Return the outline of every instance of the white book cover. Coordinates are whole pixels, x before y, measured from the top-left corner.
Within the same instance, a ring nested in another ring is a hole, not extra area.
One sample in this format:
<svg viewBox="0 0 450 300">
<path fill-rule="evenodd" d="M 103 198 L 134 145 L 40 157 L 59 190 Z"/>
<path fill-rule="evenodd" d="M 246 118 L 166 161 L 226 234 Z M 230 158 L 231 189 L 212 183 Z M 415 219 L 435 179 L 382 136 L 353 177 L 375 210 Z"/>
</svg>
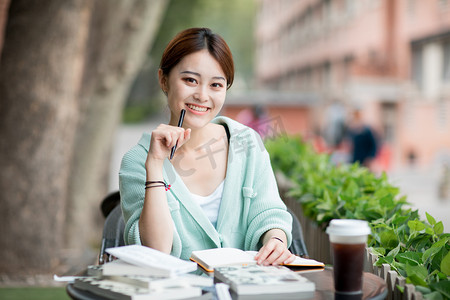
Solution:
<svg viewBox="0 0 450 300">
<path fill-rule="evenodd" d="M 201 287 L 212 286 L 213 284 L 213 278 L 209 277 L 191 274 L 183 274 L 177 277 L 165 277 L 150 275 L 126 275 L 106 276 L 102 277 L 109 280 L 121 282 L 145 288 L 163 288 L 174 285 L 180 285 Z"/>
<path fill-rule="evenodd" d="M 130 246 L 125 246 L 105 249 L 107 252 L 125 262 L 142 268 L 150 269 L 154 271 L 153 275 L 169 276 L 170 277 L 191 272 L 197 270 L 197 265 L 190 261 L 186 261 L 148 247 L 139 245 L 128 245 Z"/>
<path fill-rule="evenodd" d="M 214 270 L 214 276 L 217 280 L 228 284 L 233 291 L 239 295 L 275 294 L 293 293 L 297 292 L 301 294 L 305 293 L 310 294 L 315 291 L 315 284 L 311 281 L 297 273 L 283 266 L 272 266 L 248 265 L 246 266 L 237 266 L 219 267 Z"/>
<path fill-rule="evenodd" d="M 105 276 L 118 276 L 135 275 L 154 276 L 158 276 L 169 277 L 167 270 L 155 268 L 150 268 L 136 265 L 132 264 L 126 262 L 121 259 L 117 259 L 110 262 L 108 262 L 102 265 L 101 264 L 100 275 Z"/>
</svg>

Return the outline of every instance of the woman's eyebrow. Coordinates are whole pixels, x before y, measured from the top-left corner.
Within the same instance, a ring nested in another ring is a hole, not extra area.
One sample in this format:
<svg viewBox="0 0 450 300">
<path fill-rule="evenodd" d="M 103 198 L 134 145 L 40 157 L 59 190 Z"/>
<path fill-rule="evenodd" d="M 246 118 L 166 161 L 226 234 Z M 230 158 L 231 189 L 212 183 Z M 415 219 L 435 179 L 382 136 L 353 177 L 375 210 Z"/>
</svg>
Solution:
<svg viewBox="0 0 450 300">
<path fill-rule="evenodd" d="M 195 72 L 191 71 L 183 71 L 179 73 L 182 74 L 189 74 L 194 75 L 200 77 L 201 77 L 200 73 Z M 215 76 L 211 78 L 213 78 L 213 79 L 226 81 L 226 79 L 224 77 L 220 76 Z"/>
</svg>

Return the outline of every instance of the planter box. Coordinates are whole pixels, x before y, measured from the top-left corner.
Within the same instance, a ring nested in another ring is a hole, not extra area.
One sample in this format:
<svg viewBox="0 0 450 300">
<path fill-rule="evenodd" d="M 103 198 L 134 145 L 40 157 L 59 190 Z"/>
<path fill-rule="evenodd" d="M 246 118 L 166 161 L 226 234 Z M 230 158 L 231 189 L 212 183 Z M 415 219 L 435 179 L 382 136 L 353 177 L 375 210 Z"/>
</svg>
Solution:
<svg viewBox="0 0 450 300">
<path fill-rule="evenodd" d="M 313 221 L 304 216 L 300 205 L 296 200 L 289 197 L 284 197 L 284 202 L 295 214 L 299 220 L 302 226 L 305 243 L 310 257 L 323 262 L 326 264 L 332 264 L 332 260 L 328 235 L 324 232 L 324 228 L 320 227 Z M 391 270 L 389 264 L 383 264 L 381 268 L 374 265 L 378 258 L 375 254 L 371 253 L 366 247 L 364 267 L 364 271 L 374 274 L 384 279 L 387 285 L 387 295 L 386 299 L 391 300 L 416 300 L 423 299 L 423 296 L 420 292 L 416 291 L 414 285 L 410 284 L 406 284 L 406 280 L 396 272 Z M 398 286 L 402 287 L 404 291 L 403 294 L 398 287 Z"/>
<path fill-rule="evenodd" d="M 406 284 L 405 278 L 401 276 L 395 271 L 390 270 L 390 266 L 388 264 L 384 264 L 380 267 L 374 266 L 378 258 L 375 254 L 371 253 L 369 249 L 366 248 L 365 259 L 365 271 L 376 275 L 382 278 L 386 281 L 388 293 L 386 299 L 391 300 L 414 300 L 423 299 L 423 294 L 415 290 L 415 286 L 411 284 Z M 403 288 L 404 292 L 402 293 L 398 287 L 399 286 Z"/>
<path fill-rule="evenodd" d="M 301 224 L 303 231 L 303 235 L 306 246 L 310 257 L 314 259 L 318 260 L 326 264 L 331 264 L 332 262 L 329 239 L 328 236 L 321 227 L 318 226 L 315 222 L 310 220 L 304 216 L 302 210 L 301 206 L 295 199 L 288 197 L 283 197 L 284 201 L 287 207 L 289 207 L 295 214 L 299 220 Z"/>
</svg>

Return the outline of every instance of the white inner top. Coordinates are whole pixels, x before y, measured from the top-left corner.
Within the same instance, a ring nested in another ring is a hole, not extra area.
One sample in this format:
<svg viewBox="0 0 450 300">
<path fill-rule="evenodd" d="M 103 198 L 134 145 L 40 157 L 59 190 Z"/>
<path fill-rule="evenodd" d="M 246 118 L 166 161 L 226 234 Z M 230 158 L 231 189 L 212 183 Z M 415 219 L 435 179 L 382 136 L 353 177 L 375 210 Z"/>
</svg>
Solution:
<svg viewBox="0 0 450 300">
<path fill-rule="evenodd" d="M 203 210 L 210 221 L 214 227 L 216 227 L 219 209 L 224 187 L 224 181 L 222 181 L 213 193 L 207 196 L 202 196 L 192 193 L 191 194 L 192 199 L 198 203 Z"/>
</svg>

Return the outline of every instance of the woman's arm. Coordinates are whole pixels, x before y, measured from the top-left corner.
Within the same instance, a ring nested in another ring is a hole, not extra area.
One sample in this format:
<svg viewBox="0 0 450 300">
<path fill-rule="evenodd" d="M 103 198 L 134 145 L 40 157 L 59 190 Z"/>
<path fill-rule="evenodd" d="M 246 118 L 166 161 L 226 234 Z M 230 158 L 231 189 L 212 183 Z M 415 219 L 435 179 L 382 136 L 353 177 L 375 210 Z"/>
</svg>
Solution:
<svg viewBox="0 0 450 300">
<path fill-rule="evenodd" d="M 142 244 L 160 251 L 167 253 L 171 252 L 174 228 L 167 200 L 166 191 L 164 186 L 154 184 L 147 188 L 146 187 L 144 204 L 139 221 L 139 231 Z M 163 165 L 164 159 L 168 157 L 170 150 L 176 143 L 180 146 L 189 138 L 190 130 L 162 124 L 152 132 L 150 147 L 145 165 L 146 169 L 146 181 L 163 181 Z"/>
<path fill-rule="evenodd" d="M 268 231 L 261 237 L 263 246 L 259 251 L 255 257 L 258 264 L 269 265 L 274 265 L 287 264 L 295 260 L 295 256 L 287 249 L 287 239 L 286 235 L 284 231 L 280 229 L 275 228 Z"/>
</svg>

